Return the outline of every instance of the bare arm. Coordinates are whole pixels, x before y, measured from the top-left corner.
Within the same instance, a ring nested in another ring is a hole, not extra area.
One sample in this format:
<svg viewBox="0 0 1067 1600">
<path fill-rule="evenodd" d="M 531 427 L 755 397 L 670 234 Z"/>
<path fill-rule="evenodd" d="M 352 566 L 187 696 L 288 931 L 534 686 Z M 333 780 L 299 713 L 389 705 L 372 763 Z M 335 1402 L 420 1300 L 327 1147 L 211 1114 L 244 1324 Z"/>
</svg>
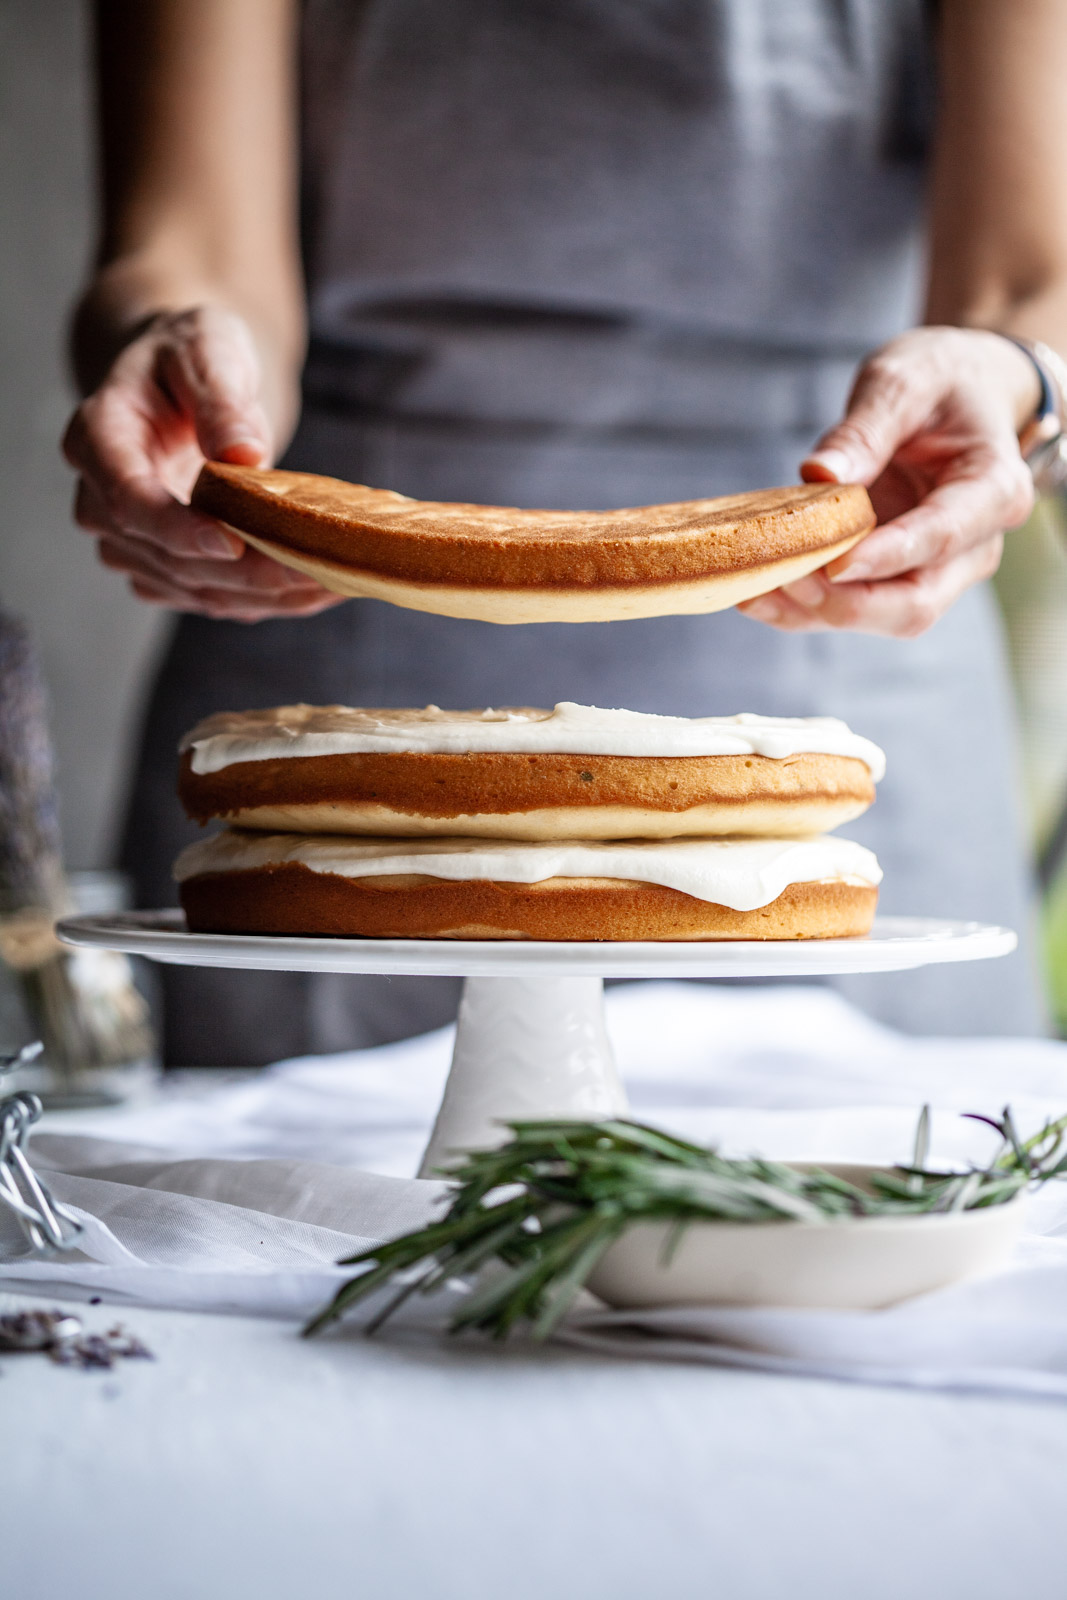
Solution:
<svg viewBox="0 0 1067 1600">
<path fill-rule="evenodd" d="M 101 559 L 128 575 L 137 594 L 161 604 L 243 618 L 318 609 L 333 600 L 315 584 L 268 561 L 184 504 L 204 456 L 253 463 L 271 461 L 295 424 L 305 327 L 296 220 L 295 0 L 96 0 L 103 216 L 97 267 L 74 318 L 74 367 L 86 398 L 69 425 L 64 450 L 80 474 L 77 521 L 100 540 Z"/>
<path fill-rule="evenodd" d="M 926 322 L 995 329 L 1041 339 L 1067 355 L 1067 5 L 1063 0 L 945 0 L 940 41 L 942 110 L 932 178 L 931 257 Z"/>
<path fill-rule="evenodd" d="M 296 234 L 295 21 L 293 0 L 97 0 L 97 28 L 102 214 L 98 272 L 78 313 L 74 354 L 86 389 L 97 384 L 133 325 L 159 310 L 182 311 L 200 302 L 224 306 L 244 316 L 270 353 L 279 421 L 294 414 L 293 385 L 303 350 L 302 290 Z"/>
<path fill-rule="evenodd" d="M 991 329 L 1037 339 L 1067 353 L 1067 0 L 942 0 L 940 44 L 940 109 L 931 185 L 931 256 L 925 326 L 892 341 L 861 367 L 845 419 L 826 434 L 801 469 L 807 479 L 859 480 L 869 484 L 881 526 L 831 568 L 742 608 L 762 620 L 791 628 L 849 627 L 904 636 L 924 630 L 971 584 L 991 575 L 999 561 L 1003 531 L 1025 520 L 1033 495 L 1017 449 L 1016 432 L 1036 410 L 1039 390 L 1029 359 Z"/>
</svg>

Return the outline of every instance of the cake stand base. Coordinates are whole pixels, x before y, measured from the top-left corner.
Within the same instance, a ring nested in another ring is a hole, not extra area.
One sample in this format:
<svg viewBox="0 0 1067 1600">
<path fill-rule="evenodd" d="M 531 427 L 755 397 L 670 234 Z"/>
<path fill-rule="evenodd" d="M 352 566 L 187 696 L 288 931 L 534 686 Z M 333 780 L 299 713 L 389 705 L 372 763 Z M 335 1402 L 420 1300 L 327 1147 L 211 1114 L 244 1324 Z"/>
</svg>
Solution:
<svg viewBox="0 0 1067 1600">
<path fill-rule="evenodd" d="M 442 1102 L 418 1175 L 431 1178 L 462 1150 L 489 1147 L 507 1136 L 502 1121 L 560 1116 L 587 1120 L 626 1114 L 627 1098 L 616 1071 L 605 1024 L 602 979 L 596 976 L 543 978 L 466 978 L 459 1014 L 452 1065 Z"/>
</svg>

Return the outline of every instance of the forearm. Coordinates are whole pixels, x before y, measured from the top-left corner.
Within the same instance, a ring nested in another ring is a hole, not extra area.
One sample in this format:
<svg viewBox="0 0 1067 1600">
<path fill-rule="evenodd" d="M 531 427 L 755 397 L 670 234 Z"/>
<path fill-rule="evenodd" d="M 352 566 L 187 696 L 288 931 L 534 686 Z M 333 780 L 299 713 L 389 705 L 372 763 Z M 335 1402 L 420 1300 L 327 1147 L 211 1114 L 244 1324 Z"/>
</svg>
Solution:
<svg viewBox="0 0 1067 1600">
<path fill-rule="evenodd" d="M 204 306 L 238 313 L 250 327 L 263 363 L 270 407 L 283 431 L 303 353 L 303 297 L 297 240 L 294 0 L 98 0 L 96 10 L 102 215 L 96 270 L 74 317 L 73 340 L 75 368 L 83 391 L 94 388 L 124 345 L 156 314 Z"/>
<path fill-rule="evenodd" d="M 1067 356 L 1067 113 L 1062 92 L 1067 65 L 1067 3 L 1063 0 L 942 0 L 939 45 L 939 114 L 931 188 L 931 247 L 926 322 L 1002 332 L 1041 341 Z"/>
<path fill-rule="evenodd" d="M 1023 339 L 1040 340 L 1067 357 L 1067 241 L 1064 248 L 1065 261 L 1060 261 L 1056 254 L 1037 252 L 1029 264 L 1002 262 L 976 253 L 972 260 L 965 246 L 952 249 L 949 241 L 942 241 L 942 249 L 935 249 L 924 317 L 925 324 L 991 330 Z"/>
<path fill-rule="evenodd" d="M 924 320 L 927 325 L 947 325 L 975 331 L 984 330 L 1007 335 L 1014 339 L 1044 343 L 1067 359 L 1067 275 L 1050 264 L 1046 273 L 1036 274 L 1037 281 L 1016 284 L 1008 272 L 989 271 L 968 285 L 956 274 L 931 284 Z M 1017 432 L 1031 418 L 1038 400 L 1036 374 L 1015 364 L 1022 383 L 1012 385 Z"/>
</svg>

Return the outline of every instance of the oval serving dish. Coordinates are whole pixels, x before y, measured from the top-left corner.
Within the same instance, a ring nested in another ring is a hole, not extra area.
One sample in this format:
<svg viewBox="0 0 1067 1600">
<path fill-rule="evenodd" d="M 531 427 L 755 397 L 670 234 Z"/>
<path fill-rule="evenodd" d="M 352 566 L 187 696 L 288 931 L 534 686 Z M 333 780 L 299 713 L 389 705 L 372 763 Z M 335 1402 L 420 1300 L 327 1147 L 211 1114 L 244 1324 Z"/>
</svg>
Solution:
<svg viewBox="0 0 1067 1600">
<path fill-rule="evenodd" d="M 687 1225 L 669 1258 L 672 1223 L 635 1223 L 611 1245 L 587 1280 L 586 1287 L 612 1308 L 627 1309 L 679 1306 L 766 1306 L 823 1309 L 876 1309 L 986 1273 L 1004 1264 L 1021 1231 L 1024 1213 L 1023 1194 L 1007 1203 L 954 1213 L 846 1218 L 819 1224 L 800 1221 L 742 1222 L 695 1221 Z M 865 1187 L 873 1173 L 893 1169 L 828 1163 L 822 1169 Z"/>
</svg>

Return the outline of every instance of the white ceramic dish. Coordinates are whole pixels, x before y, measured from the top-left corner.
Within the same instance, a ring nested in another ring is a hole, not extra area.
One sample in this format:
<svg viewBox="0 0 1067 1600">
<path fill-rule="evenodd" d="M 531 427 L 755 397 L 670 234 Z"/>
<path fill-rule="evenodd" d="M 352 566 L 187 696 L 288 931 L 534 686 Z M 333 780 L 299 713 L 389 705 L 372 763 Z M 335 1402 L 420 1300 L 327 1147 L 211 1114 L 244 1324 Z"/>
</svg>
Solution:
<svg viewBox="0 0 1067 1600">
<path fill-rule="evenodd" d="M 629 1309 L 675 1306 L 750 1306 L 864 1310 L 881 1308 L 993 1270 L 1004 1264 L 1021 1230 L 1025 1205 L 1023 1196 L 1007 1204 L 950 1214 L 845 1219 L 820 1225 L 802 1222 L 735 1223 L 701 1221 L 687 1227 L 669 1263 L 663 1259 L 671 1225 L 655 1223 L 634 1225 L 609 1248 L 588 1281 L 588 1288 L 611 1307 Z M 827 1169 L 861 1185 L 875 1168 L 827 1164 Z"/>
</svg>

